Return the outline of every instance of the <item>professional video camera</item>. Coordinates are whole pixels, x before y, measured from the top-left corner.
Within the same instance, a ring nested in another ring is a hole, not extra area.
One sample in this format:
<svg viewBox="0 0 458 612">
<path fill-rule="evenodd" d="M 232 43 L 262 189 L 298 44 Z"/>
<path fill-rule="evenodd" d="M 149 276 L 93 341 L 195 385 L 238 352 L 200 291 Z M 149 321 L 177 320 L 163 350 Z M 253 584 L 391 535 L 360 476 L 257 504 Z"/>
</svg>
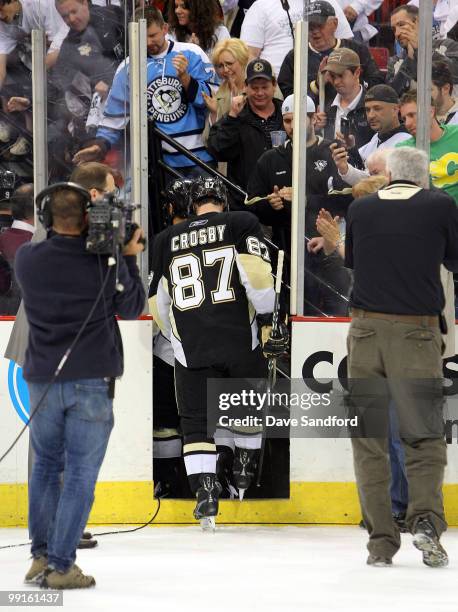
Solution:
<svg viewBox="0 0 458 612">
<path fill-rule="evenodd" d="M 134 232 L 139 226 L 133 221 L 133 214 L 137 206 L 132 204 L 126 204 L 113 194 L 106 194 L 103 198 L 92 202 L 88 210 L 88 234 L 86 242 L 86 247 L 89 252 L 100 254 L 115 254 L 116 250 L 131 240 Z M 139 240 L 145 245 L 145 241 L 143 238 Z"/>
<path fill-rule="evenodd" d="M 74 191 L 80 195 L 84 212 L 88 214 L 88 224 L 86 244 L 86 249 L 91 253 L 115 256 L 124 245 L 130 241 L 135 231 L 139 227 L 133 220 L 133 214 L 138 205 L 126 204 L 113 194 L 105 194 L 103 198 L 98 199 L 92 202 L 89 192 L 80 185 L 70 182 L 61 182 L 48 187 L 41 191 L 36 198 L 37 211 L 39 219 L 47 231 L 51 229 L 53 224 L 51 205 L 51 199 L 57 192 Z M 139 242 L 146 244 L 145 238 L 140 238 Z"/>
</svg>

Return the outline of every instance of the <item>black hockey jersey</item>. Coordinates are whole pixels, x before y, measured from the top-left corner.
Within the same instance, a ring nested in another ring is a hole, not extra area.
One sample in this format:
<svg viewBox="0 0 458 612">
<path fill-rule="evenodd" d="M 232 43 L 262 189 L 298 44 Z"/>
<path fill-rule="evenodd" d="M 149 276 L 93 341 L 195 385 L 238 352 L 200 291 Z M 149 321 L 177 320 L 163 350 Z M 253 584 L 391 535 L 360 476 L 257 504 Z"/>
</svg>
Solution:
<svg viewBox="0 0 458 612">
<path fill-rule="evenodd" d="M 216 364 L 231 358 L 236 359 L 240 351 L 253 349 L 258 345 L 256 315 L 272 312 L 274 304 L 274 289 L 268 248 L 264 242 L 259 223 L 254 215 L 244 212 L 211 212 L 191 218 L 184 222 L 166 229 L 156 237 L 153 253 L 153 271 L 151 308 L 154 318 L 166 337 L 170 338 L 176 359 L 185 367 L 204 367 Z"/>
</svg>

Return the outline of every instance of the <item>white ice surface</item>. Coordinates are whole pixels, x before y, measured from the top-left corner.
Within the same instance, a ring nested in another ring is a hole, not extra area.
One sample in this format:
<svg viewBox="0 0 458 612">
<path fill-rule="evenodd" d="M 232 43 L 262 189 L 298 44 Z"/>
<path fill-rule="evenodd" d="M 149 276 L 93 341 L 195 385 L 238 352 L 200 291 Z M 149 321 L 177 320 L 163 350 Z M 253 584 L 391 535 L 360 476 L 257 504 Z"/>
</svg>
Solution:
<svg viewBox="0 0 458 612">
<path fill-rule="evenodd" d="M 100 537 L 98 549 L 78 551 L 78 563 L 83 570 L 96 576 L 97 585 L 94 589 L 64 592 L 64 611 L 89 612 L 95 610 L 113 610 L 167 612 L 296 612 L 457 612 L 458 529 L 450 529 L 442 539 L 452 561 L 447 569 L 431 569 L 421 563 L 421 553 L 412 546 L 410 535 L 402 535 L 402 547 L 396 556 L 393 568 L 375 568 L 366 566 L 366 533 L 357 527 L 234 527 L 218 527 L 215 534 L 202 533 L 198 527 L 170 527 L 148 528 L 136 533 Z M 29 566 L 28 549 L 24 547 L 0 550 L 0 590 L 18 590 L 23 588 L 22 579 Z M 27 541 L 27 531 L 20 529 L 1 529 L 0 545 Z M 92 528 L 93 533 L 105 531 L 102 527 Z"/>
</svg>

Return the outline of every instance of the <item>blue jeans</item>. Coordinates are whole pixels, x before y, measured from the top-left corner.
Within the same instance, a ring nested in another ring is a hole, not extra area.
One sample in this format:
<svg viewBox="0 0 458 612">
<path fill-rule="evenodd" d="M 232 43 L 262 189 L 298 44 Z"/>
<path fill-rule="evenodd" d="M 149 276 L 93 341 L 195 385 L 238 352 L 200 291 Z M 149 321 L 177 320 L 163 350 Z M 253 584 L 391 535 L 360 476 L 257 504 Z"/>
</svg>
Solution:
<svg viewBox="0 0 458 612">
<path fill-rule="evenodd" d="M 86 524 L 93 503 L 95 486 L 114 422 L 112 400 L 108 398 L 108 382 L 101 378 L 92 378 L 58 383 L 53 384 L 40 408 L 31 421 L 30 432 L 35 457 L 29 488 L 29 529 L 32 542 L 31 552 L 33 557 L 48 555 L 48 565 L 62 572 L 66 571 L 75 563 L 76 549 Z M 32 411 L 38 403 L 46 387 L 46 383 L 28 383 Z M 63 487 L 61 481 L 63 471 Z"/>
<path fill-rule="evenodd" d="M 404 448 L 399 436 L 399 429 L 396 408 L 394 404 L 390 402 L 390 427 L 389 450 L 391 469 L 391 484 L 390 491 L 393 514 L 405 513 L 408 505 L 408 483 L 406 474 Z"/>
</svg>

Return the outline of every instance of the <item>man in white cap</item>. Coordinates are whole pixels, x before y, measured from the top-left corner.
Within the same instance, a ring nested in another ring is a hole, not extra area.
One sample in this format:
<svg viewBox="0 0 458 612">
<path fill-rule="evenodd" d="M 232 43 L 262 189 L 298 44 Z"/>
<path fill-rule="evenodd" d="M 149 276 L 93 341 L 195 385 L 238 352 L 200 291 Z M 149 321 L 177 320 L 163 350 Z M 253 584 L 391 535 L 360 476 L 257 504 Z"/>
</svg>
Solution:
<svg viewBox="0 0 458 612">
<path fill-rule="evenodd" d="M 248 198 L 265 197 L 247 208 L 255 213 L 263 224 L 272 226 L 272 241 L 288 254 L 291 247 L 292 158 L 293 123 L 294 111 L 294 95 L 289 95 L 282 104 L 283 126 L 288 138 L 284 145 L 267 151 L 259 158 L 248 184 Z M 307 96 L 306 137 L 307 154 L 306 169 L 306 189 L 307 197 L 306 220 L 306 236 L 317 236 L 316 221 L 319 210 L 323 208 L 330 210 L 333 215 L 343 215 L 352 198 L 346 195 L 329 195 L 329 191 L 339 191 L 345 186 L 336 169 L 329 146 L 330 142 L 315 134 L 316 110 L 313 100 Z M 347 276 L 344 272 L 345 279 L 339 278 L 334 279 L 340 290 L 345 290 Z M 317 257 L 312 254 L 308 257 L 314 260 L 312 265 L 319 264 Z M 337 307 L 335 303 L 329 306 L 334 312 Z M 313 296 L 309 292 L 308 299 L 314 301 Z M 318 290 L 314 286 L 313 291 Z M 339 312 L 335 314 L 346 314 Z"/>
</svg>

